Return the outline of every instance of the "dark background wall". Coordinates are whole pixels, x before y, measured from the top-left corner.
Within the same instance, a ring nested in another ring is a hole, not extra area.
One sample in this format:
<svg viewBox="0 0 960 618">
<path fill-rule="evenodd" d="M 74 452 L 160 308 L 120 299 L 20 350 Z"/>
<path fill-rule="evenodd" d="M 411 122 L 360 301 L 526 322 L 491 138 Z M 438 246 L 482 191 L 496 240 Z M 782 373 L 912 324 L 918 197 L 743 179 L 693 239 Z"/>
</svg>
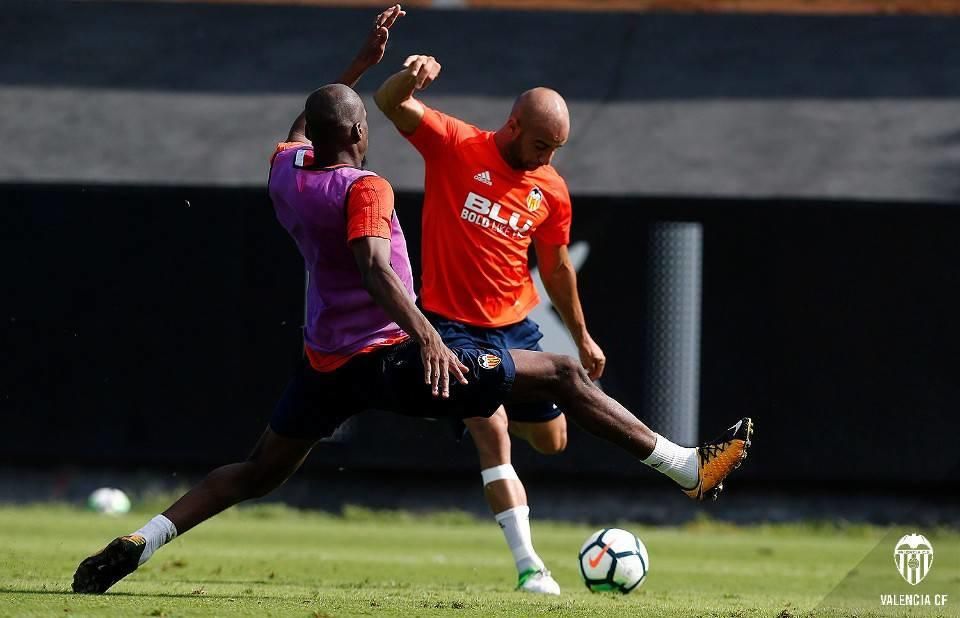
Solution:
<svg viewBox="0 0 960 618">
<path fill-rule="evenodd" d="M 576 195 L 677 195 L 931 201 L 960 200 L 960 19 L 940 16 L 824 16 L 411 10 L 393 32 L 386 57 L 357 86 L 370 108 L 371 166 L 402 190 L 422 190 L 421 159 L 374 108 L 369 95 L 412 53 L 430 53 L 443 63 L 442 75 L 422 96 L 431 105 L 491 130 L 503 124 L 515 95 L 538 84 L 554 87 L 567 97 L 572 115 L 571 140 L 557 157 L 559 167 Z M 355 51 L 376 10 L 300 6 L 38 0 L 4 5 L 0 28 L 0 137 L 13 147 L 0 148 L 0 182 L 56 182 L 259 187 L 264 181 L 267 159 L 314 87 L 335 79 Z"/>
<path fill-rule="evenodd" d="M 428 103 L 489 129 L 501 124 L 516 93 L 539 83 L 557 87 L 569 100 L 574 132 L 556 162 L 575 195 L 574 241 L 591 244 L 579 281 L 590 326 L 611 360 L 602 386 L 644 417 L 639 342 L 644 322 L 643 259 L 647 228 L 656 221 L 695 220 L 704 225 L 704 277 L 700 428 L 705 439 L 747 413 L 758 421 L 757 443 L 739 478 L 759 486 L 793 479 L 847 490 L 850 484 L 958 486 L 956 345 L 960 302 L 957 279 L 960 183 L 960 19 L 943 17 L 632 14 L 417 10 L 396 27 L 386 59 L 359 84 L 364 98 L 411 53 L 433 53 L 444 63 L 444 74 L 423 96 Z M 285 133 L 308 91 L 338 75 L 370 23 L 370 9 L 45 0 L 5 5 L 0 25 L 0 183 L 0 273 L 0 464 L 8 467 L 80 463 L 198 469 L 244 455 L 262 427 L 299 354 L 302 272 L 295 250 L 276 223 L 262 188 L 272 147 Z M 442 424 L 379 415 L 355 423 L 345 442 L 321 446 L 307 467 L 314 475 L 342 467 L 384 477 L 412 470 L 475 476 L 473 447 L 454 443 Z M 399 209 L 413 248 L 417 246 L 422 163 L 371 105 L 371 166 L 400 188 Z M 568 453 L 547 460 L 517 445 L 516 463 L 524 478 L 557 470 L 592 478 L 653 474 L 589 436 L 574 432 Z"/>
<path fill-rule="evenodd" d="M 708 438 L 744 414 L 757 418 L 757 442 L 741 479 L 762 484 L 788 479 L 839 484 L 852 480 L 876 484 L 948 483 L 955 489 L 960 398 L 955 348 L 960 334 L 958 281 L 960 210 L 938 204 L 666 199 L 609 199 L 578 197 L 573 241 L 588 241 L 592 250 L 578 276 L 591 331 L 610 357 L 603 387 L 642 417 L 639 343 L 644 317 L 642 277 L 645 231 L 653 221 L 696 220 L 704 225 L 704 267 L 701 438 Z M 0 350 L 0 460 L 4 465 L 90 463 L 127 466 L 201 467 L 243 456 L 261 430 L 299 355 L 303 271 L 294 247 L 281 230 L 263 190 L 230 189 L 0 185 Z M 387 475 L 410 470 L 476 474 L 473 446 L 456 444 L 445 425 L 378 414 L 357 421 L 345 442 L 320 446 L 307 467 L 316 473 L 342 466 Z M 517 445 L 517 466 L 528 476 L 559 469 L 574 475 L 647 475 L 643 466 L 577 430 L 565 455 L 547 459 Z M 411 247 L 419 246 L 419 194 L 400 193 L 398 207 Z"/>
</svg>

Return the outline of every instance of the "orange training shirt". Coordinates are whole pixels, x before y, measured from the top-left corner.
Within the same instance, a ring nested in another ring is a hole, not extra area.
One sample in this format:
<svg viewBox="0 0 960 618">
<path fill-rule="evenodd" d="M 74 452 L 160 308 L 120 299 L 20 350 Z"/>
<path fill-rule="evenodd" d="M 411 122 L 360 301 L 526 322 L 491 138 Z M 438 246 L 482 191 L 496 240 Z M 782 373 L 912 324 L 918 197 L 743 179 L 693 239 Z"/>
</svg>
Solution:
<svg viewBox="0 0 960 618">
<path fill-rule="evenodd" d="M 425 309 L 449 319 L 480 327 L 500 327 L 522 321 L 539 301 L 528 267 L 528 253 L 532 237 L 547 244 L 568 245 L 570 240 L 571 203 L 566 184 L 553 167 L 548 165 L 532 171 L 515 170 L 505 162 L 495 144 L 492 132 L 483 130 L 427 107 L 423 119 L 413 133 L 405 136 L 423 157 L 425 164 L 425 193 L 422 217 L 422 276 L 421 300 Z"/>
</svg>

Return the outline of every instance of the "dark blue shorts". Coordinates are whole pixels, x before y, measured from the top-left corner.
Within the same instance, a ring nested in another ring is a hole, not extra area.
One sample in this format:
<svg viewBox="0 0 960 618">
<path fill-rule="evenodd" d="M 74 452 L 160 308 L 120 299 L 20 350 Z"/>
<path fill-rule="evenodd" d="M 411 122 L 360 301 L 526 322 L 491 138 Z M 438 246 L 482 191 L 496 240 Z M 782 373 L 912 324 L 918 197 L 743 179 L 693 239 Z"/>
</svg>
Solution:
<svg viewBox="0 0 960 618">
<path fill-rule="evenodd" d="M 288 437 L 318 439 L 330 436 L 345 421 L 356 414 L 371 409 L 390 411 L 406 415 L 439 418 L 462 418 L 492 415 L 510 392 L 515 376 L 513 359 L 505 349 L 472 345 L 452 349 L 469 369 L 465 376 L 469 383 L 464 386 L 451 377 L 450 399 L 433 397 L 430 386 L 425 383 L 419 347 L 411 341 L 357 356 L 335 371 L 323 373 L 315 371 L 306 359 L 302 362 L 276 406 L 269 425 L 275 433 Z"/>
<path fill-rule="evenodd" d="M 527 318 L 516 324 L 498 328 L 486 328 L 473 326 L 447 319 L 435 314 L 424 312 L 449 347 L 490 347 L 509 350 L 513 349 L 542 351 L 539 341 L 543 336 L 537 323 Z M 559 416 L 561 412 L 555 404 L 547 402 L 535 403 L 509 404 L 505 406 L 508 417 L 513 420 L 524 422 L 547 422 Z"/>
</svg>

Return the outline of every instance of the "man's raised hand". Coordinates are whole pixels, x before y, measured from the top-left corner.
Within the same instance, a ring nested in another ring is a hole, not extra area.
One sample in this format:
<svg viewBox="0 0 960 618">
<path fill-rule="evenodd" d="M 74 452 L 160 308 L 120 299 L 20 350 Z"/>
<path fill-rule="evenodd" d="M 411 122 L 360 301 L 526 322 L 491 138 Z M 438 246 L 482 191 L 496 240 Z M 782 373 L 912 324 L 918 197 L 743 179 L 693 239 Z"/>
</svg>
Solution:
<svg viewBox="0 0 960 618">
<path fill-rule="evenodd" d="M 409 75 L 414 78 L 414 86 L 416 90 L 422 90 L 435 80 L 441 70 L 441 66 L 434 57 L 426 55 L 412 55 L 407 58 L 403 64 Z"/>
<path fill-rule="evenodd" d="M 383 58 L 389 36 L 389 30 L 401 16 L 407 15 L 400 4 L 395 4 L 379 14 L 375 18 L 373 27 L 355 59 L 368 67 L 378 64 Z"/>
</svg>

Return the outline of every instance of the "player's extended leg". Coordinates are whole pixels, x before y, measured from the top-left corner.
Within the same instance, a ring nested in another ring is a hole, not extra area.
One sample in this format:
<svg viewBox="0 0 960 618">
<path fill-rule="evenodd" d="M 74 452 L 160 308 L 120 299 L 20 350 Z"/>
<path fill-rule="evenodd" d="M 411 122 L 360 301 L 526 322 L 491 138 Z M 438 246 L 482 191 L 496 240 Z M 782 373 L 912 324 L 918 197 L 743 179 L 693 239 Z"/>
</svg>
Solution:
<svg viewBox="0 0 960 618">
<path fill-rule="evenodd" d="M 220 512 L 242 501 L 263 496 L 284 483 L 300 466 L 316 441 L 282 437 L 267 427 L 246 461 L 222 466 L 210 472 L 204 480 L 184 495 L 163 513 L 155 517 L 134 533 L 115 539 L 102 550 L 81 562 L 74 576 L 72 591 L 82 593 L 102 593 L 146 561 L 159 547 Z"/>
<path fill-rule="evenodd" d="M 207 519 L 240 502 L 264 496 L 283 484 L 300 467 L 314 445 L 314 440 L 292 438 L 279 435 L 267 427 L 246 461 L 223 466 L 214 470 L 199 484 L 178 500 L 162 514 L 176 526 L 178 534 L 182 534 Z"/>
<path fill-rule="evenodd" d="M 510 399 L 518 401 L 553 400 L 582 427 L 591 433 L 620 446 L 645 463 L 676 481 L 688 496 L 698 500 L 708 496 L 715 498 L 722 488 L 723 479 L 738 467 L 747 454 L 753 427 L 751 418 L 742 419 L 716 440 L 696 448 L 682 447 L 655 433 L 621 405 L 596 387 L 578 361 L 569 357 L 525 350 L 510 350 L 517 371 Z"/>
<path fill-rule="evenodd" d="M 529 509 L 525 489 L 511 464 L 511 445 L 506 414 L 502 406 L 489 418 L 480 417 L 464 419 L 464 423 L 471 433 L 480 461 L 485 497 L 504 535 L 515 561 L 518 573 L 518 590 L 547 594 L 560 594 L 559 586 L 549 573 L 533 546 L 529 520 Z"/>
</svg>

